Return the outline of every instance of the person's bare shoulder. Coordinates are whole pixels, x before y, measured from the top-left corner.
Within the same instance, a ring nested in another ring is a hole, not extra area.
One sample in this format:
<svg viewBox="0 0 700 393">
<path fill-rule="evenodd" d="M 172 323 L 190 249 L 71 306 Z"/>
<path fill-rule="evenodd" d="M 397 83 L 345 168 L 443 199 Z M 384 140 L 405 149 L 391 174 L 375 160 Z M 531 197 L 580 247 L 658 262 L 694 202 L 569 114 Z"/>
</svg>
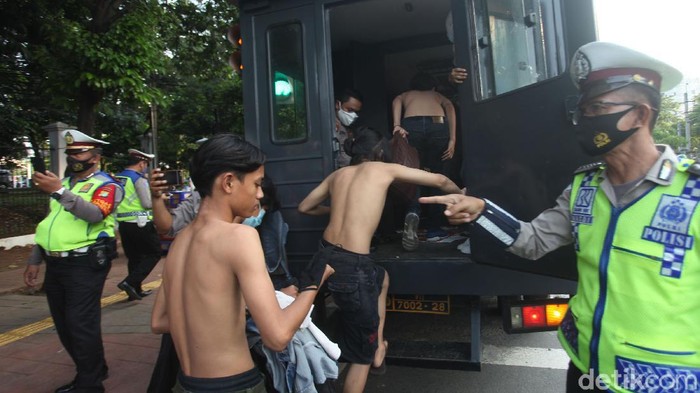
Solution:
<svg viewBox="0 0 700 393">
<path fill-rule="evenodd" d="M 402 165 L 394 163 L 390 163 L 378 161 L 371 161 L 360 164 L 365 168 L 363 168 L 368 175 L 370 179 L 375 180 L 379 180 L 386 177 L 394 177 L 406 167 Z"/>
<path fill-rule="evenodd" d="M 219 256 L 234 261 L 246 258 L 237 258 L 246 256 L 250 248 L 256 247 L 260 248 L 260 243 L 258 231 L 251 226 L 235 223 L 221 223 L 215 228 L 211 228 L 217 234 L 214 238 L 218 239 L 214 242 L 213 247 L 220 253 Z"/>
<path fill-rule="evenodd" d="M 244 242 L 248 241 L 252 238 L 258 238 L 259 236 L 257 230 L 250 226 L 238 223 L 219 222 L 217 223 L 213 223 L 209 229 L 209 231 L 215 233 L 216 243 L 220 246 L 226 247 L 231 246 L 235 246 L 239 242 Z"/>
</svg>

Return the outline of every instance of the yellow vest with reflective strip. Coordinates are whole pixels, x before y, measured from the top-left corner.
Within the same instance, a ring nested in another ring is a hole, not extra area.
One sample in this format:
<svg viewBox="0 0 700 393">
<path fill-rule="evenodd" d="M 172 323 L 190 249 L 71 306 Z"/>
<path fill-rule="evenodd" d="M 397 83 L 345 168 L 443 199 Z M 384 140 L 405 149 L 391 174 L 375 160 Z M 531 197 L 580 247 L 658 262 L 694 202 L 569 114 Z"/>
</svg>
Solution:
<svg viewBox="0 0 700 393">
<path fill-rule="evenodd" d="M 136 191 L 134 181 L 132 180 L 132 176 L 142 177 L 138 172 L 127 169 L 115 176 L 122 184 L 124 188 L 124 198 L 117 208 L 117 220 L 121 222 L 134 222 L 137 220 L 137 216 L 143 216 L 147 217 L 149 221 L 153 219 L 152 211 L 143 207 Z"/>
<path fill-rule="evenodd" d="M 575 365 L 586 374 L 592 369 L 595 376 L 607 377 L 608 387 L 616 392 L 643 391 L 639 386 L 655 381 L 670 381 L 671 377 L 696 379 L 700 391 L 700 248 L 697 243 L 700 230 L 700 176 L 684 172 L 687 165 L 679 167 L 670 186 L 657 185 L 635 202 L 624 208 L 615 209 L 599 187 L 599 169 L 578 174 L 573 182 L 571 200 L 572 228 L 575 244 L 579 277 L 577 294 L 570 300 L 570 308 L 558 331 L 559 339 Z"/>
<path fill-rule="evenodd" d="M 35 236 L 35 242 L 44 249 L 48 251 L 69 251 L 94 244 L 98 238 L 104 237 L 115 238 L 115 216 L 111 214 L 98 223 L 90 223 L 75 216 L 64 208 L 58 201 L 50 199 L 50 211 L 47 217 L 38 224 Z M 117 184 L 113 178 L 102 172 L 96 172 L 93 176 L 78 182 L 71 188 L 69 177 L 62 180 L 62 185 L 89 203 L 96 189 L 108 183 Z"/>
</svg>

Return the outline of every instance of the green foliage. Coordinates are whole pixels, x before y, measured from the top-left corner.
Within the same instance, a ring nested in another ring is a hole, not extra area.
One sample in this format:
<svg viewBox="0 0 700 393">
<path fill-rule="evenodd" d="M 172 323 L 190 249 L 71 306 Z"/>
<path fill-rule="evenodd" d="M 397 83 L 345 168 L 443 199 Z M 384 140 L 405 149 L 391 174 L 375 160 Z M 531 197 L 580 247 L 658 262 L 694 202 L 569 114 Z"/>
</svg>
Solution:
<svg viewBox="0 0 700 393">
<path fill-rule="evenodd" d="M 23 157 L 27 152 L 19 141 L 27 135 L 35 147 L 47 138 L 42 126 L 58 121 L 76 126 L 83 131 L 112 142 L 105 150 L 110 166 L 120 170 L 127 147 L 141 148 L 141 140 L 157 131 L 160 161 L 174 166 L 183 164 L 198 138 L 220 132 L 242 132 L 241 85 L 226 62 L 232 48 L 225 35 L 228 27 L 237 22 L 238 10 L 228 1 L 198 0 L 97 0 L 92 2 L 39 0 L 0 0 L 0 37 L 0 111 L 0 157 Z M 157 129 L 151 129 L 151 106 L 157 109 Z"/>
<path fill-rule="evenodd" d="M 700 144 L 700 108 L 700 97 L 695 97 L 695 104 L 693 109 L 689 114 L 689 119 L 691 134 L 690 151 L 686 151 L 685 118 L 685 108 L 683 104 L 674 100 L 669 96 L 663 96 L 657 124 L 654 130 L 654 138 L 657 143 L 670 145 L 677 153 L 684 153 L 696 158 L 700 158 L 698 155 Z"/>
<path fill-rule="evenodd" d="M 690 154 L 697 159 L 700 159 L 700 96 L 696 96 L 693 103 L 693 108 L 689 115 L 690 128 L 691 132 L 691 150 Z"/>
<path fill-rule="evenodd" d="M 680 117 L 680 104 L 669 96 L 664 95 L 662 98 L 661 107 L 659 111 L 659 115 L 654 130 L 654 138 L 656 143 L 665 144 L 670 145 L 675 151 L 680 146 L 684 145 L 684 137 L 678 134 L 678 126 L 682 121 L 682 117 Z"/>
<path fill-rule="evenodd" d="M 189 158 L 197 146 L 195 142 L 200 139 L 221 132 L 242 133 L 243 124 L 241 80 L 233 74 L 226 61 L 232 48 L 226 37 L 227 28 L 238 21 L 238 10 L 227 1 L 205 1 L 175 0 L 164 5 L 173 22 L 161 28 L 168 48 L 169 60 L 165 73 L 155 82 L 166 92 L 169 99 L 167 106 L 158 108 L 158 142 L 159 158 L 162 164 L 175 168 L 186 168 Z"/>
</svg>

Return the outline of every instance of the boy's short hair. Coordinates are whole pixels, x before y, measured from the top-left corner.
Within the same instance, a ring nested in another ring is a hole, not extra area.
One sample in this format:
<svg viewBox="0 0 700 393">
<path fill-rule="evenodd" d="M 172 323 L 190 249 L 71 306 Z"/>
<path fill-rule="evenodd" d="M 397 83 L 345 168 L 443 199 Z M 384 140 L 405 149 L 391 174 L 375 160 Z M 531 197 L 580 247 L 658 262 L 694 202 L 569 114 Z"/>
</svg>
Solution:
<svg viewBox="0 0 700 393">
<path fill-rule="evenodd" d="M 190 164 L 191 177 L 195 187 L 203 198 L 211 195 L 214 181 L 219 174 L 226 172 L 233 172 L 242 181 L 246 174 L 253 172 L 265 164 L 265 155 L 260 149 L 239 136 L 231 134 L 219 134 L 210 138 L 199 147 L 192 158 Z"/>
</svg>

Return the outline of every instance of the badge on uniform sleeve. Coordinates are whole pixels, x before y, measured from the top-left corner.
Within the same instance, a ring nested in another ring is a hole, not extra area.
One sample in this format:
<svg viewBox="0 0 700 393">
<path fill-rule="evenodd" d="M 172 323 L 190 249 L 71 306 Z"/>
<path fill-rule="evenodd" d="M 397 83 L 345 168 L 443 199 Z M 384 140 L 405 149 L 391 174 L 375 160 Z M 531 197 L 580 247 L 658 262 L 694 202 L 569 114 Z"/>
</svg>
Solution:
<svg viewBox="0 0 700 393">
<path fill-rule="evenodd" d="M 91 183 L 86 183 L 79 189 L 78 193 L 85 193 L 89 191 L 92 188 L 93 184 Z"/>
<path fill-rule="evenodd" d="M 92 197 L 91 203 L 99 207 L 105 217 L 110 214 L 111 214 L 114 207 L 115 185 L 113 184 L 107 184 L 99 188 Z"/>
</svg>

